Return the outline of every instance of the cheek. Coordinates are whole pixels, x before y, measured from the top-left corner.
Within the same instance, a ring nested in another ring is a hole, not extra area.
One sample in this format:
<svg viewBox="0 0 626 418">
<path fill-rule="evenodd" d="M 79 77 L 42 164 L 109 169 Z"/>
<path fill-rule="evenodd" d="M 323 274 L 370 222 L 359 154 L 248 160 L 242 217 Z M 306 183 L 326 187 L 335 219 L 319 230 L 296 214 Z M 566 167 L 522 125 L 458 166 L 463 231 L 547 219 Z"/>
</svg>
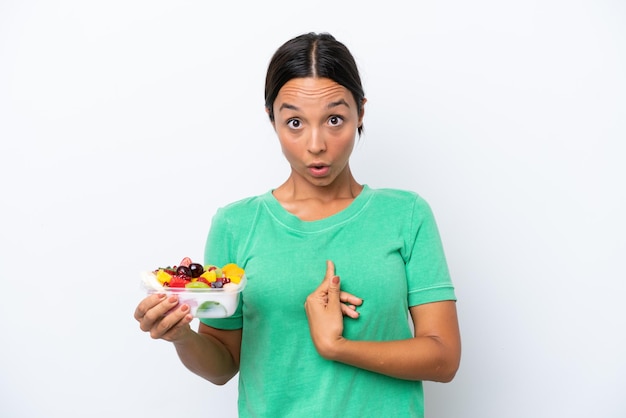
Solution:
<svg viewBox="0 0 626 418">
<path fill-rule="evenodd" d="M 303 146 L 300 145 L 302 141 L 302 137 L 294 134 L 294 132 L 284 127 L 276 129 L 277 138 L 281 146 L 285 150 L 290 150 L 291 153 L 296 152 L 298 147 Z"/>
<path fill-rule="evenodd" d="M 295 146 L 294 142 L 279 136 L 279 142 L 283 153 L 285 157 L 289 160 L 291 160 L 296 154 L 297 150 Z"/>
<path fill-rule="evenodd" d="M 354 147 L 356 143 L 356 133 L 351 131 L 347 131 L 336 137 L 335 136 L 334 141 L 338 148 L 338 151 L 343 152 L 347 152 L 351 151 Z"/>
</svg>

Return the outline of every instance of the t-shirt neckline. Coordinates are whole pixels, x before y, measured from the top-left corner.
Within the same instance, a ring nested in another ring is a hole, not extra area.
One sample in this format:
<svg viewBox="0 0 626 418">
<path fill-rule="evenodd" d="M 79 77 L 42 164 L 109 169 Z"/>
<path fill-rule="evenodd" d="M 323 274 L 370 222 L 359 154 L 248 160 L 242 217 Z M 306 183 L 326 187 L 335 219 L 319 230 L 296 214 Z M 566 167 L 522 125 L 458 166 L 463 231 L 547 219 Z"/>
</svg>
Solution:
<svg viewBox="0 0 626 418">
<path fill-rule="evenodd" d="M 263 200 L 267 209 L 270 213 L 278 222 L 291 229 L 303 232 L 317 232 L 337 225 L 348 221 L 356 216 L 366 205 L 372 195 L 372 191 L 367 184 L 363 184 L 362 190 L 346 208 L 328 217 L 322 219 L 311 221 L 306 221 L 302 220 L 295 215 L 287 211 L 273 195 L 273 188 L 264 194 Z"/>
</svg>

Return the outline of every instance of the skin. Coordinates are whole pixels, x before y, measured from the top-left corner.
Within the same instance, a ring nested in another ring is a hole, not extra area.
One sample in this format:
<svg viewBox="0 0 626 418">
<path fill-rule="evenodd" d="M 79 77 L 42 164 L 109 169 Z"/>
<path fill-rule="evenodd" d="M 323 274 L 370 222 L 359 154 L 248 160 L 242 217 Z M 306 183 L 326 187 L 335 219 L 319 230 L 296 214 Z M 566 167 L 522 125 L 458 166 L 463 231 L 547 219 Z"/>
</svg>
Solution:
<svg viewBox="0 0 626 418">
<path fill-rule="evenodd" d="M 364 118 L 350 91 L 330 79 L 309 77 L 292 79 L 281 88 L 274 104 L 274 126 L 284 155 L 292 168 L 288 179 L 274 191 L 274 195 L 285 209 L 305 221 L 319 220 L 335 214 L 348 206 L 363 188 L 354 178 L 350 170 L 349 161 L 355 142 L 357 130 Z M 343 338 L 343 320 L 358 320 L 362 299 L 341 290 L 340 278 L 336 276 L 333 262 L 328 260 L 322 283 L 306 299 L 304 307 L 308 319 L 312 341 L 321 357 L 402 379 L 447 382 L 452 380 L 459 366 L 461 351 L 460 337 L 455 302 L 447 301 L 426 304 L 409 308 L 415 331 L 413 338 L 394 341 L 354 341 Z M 183 364 L 191 371 L 216 384 L 224 384 L 238 372 L 242 330 L 229 331 L 215 329 L 200 323 L 198 332 L 194 332 L 189 325 L 192 319 L 187 305 L 179 305 L 176 296 L 150 295 L 137 305 L 135 317 L 143 331 L 150 333 L 151 338 L 172 341 Z"/>
<path fill-rule="evenodd" d="M 273 126 L 279 139 L 283 153 L 291 167 L 291 173 L 286 182 L 274 190 L 274 195 L 286 210 L 306 221 L 322 219 L 340 211 L 349 205 L 362 190 L 362 186 L 356 182 L 350 170 L 349 159 L 354 148 L 357 128 L 362 124 L 363 112 L 359 114 L 357 105 L 347 89 L 331 80 L 323 78 L 297 78 L 289 81 L 281 89 L 274 103 L 274 118 Z"/>
</svg>

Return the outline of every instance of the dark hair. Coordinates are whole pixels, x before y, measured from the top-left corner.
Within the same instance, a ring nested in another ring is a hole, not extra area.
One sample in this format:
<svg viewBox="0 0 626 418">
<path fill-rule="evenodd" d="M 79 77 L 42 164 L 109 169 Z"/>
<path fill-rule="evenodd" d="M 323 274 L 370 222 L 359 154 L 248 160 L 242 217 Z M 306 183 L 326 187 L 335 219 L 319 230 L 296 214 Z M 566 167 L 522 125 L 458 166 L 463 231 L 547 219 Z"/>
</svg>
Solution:
<svg viewBox="0 0 626 418">
<path fill-rule="evenodd" d="M 265 85 L 265 105 L 268 110 L 270 120 L 274 122 L 273 104 L 282 86 L 293 78 L 316 77 L 331 79 L 346 88 L 351 92 L 358 107 L 358 114 L 362 113 L 363 100 L 365 96 L 357 66 L 354 58 L 346 46 L 327 33 L 311 33 L 297 36 L 283 44 L 274 54 L 268 66 Z M 360 137 L 364 127 L 358 126 L 358 133 Z"/>
</svg>

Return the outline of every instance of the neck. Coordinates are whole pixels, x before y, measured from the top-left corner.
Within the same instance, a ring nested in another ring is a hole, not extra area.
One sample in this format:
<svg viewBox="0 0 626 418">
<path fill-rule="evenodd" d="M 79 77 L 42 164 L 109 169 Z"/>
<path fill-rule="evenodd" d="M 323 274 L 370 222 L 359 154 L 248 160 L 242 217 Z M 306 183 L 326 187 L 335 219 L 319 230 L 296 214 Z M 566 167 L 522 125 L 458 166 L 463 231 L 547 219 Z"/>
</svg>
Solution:
<svg viewBox="0 0 626 418">
<path fill-rule="evenodd" d="M 292 201 L 312 199 L 323 201 L 331 201 L 341 199 L 354 199 L 361 191 L 363 186 L 358 183 L 353 176 L 348 166 L 343 173 L 331 183 L 327 185 L 315 185 L 292 172 L 287 180 L 275 190 L 285 198 Z"/>
</svg>

